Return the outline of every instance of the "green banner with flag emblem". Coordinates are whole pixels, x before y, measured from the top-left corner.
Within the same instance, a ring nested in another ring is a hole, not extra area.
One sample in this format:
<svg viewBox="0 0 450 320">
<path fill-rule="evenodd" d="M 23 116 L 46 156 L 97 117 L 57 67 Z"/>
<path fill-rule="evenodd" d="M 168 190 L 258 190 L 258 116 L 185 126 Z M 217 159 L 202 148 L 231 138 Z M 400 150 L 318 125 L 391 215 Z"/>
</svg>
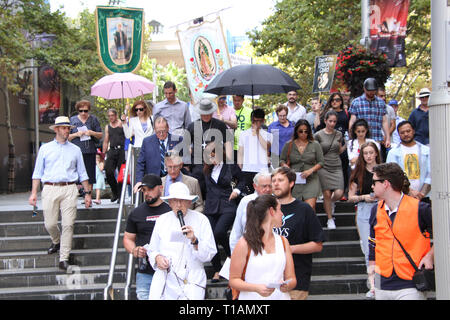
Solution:
<svg viewBox="0 0 450 320">
<path fill-rule="evenodd" d="M 96 22 L 97 44 L 98 52 L 100 61 L 104 69 L 109 73 L 117 73 L 132 72 L 138 69 L 141 63 L 144 31 L 144 13 L 143 9 L 137 8 L 127 8 L 108 6 L 96 6 Z"/>
</svg>

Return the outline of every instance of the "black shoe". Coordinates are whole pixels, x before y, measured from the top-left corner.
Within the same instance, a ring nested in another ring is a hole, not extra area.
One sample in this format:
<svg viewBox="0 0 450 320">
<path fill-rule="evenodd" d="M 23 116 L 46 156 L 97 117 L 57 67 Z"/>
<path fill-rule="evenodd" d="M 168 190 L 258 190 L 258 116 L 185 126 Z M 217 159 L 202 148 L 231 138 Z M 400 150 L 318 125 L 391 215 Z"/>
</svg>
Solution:
<svg viewBox="0 0 450 320">
<path fill-rule="evenodd" d="M 118 197 L 116 196 L 112 196 L 111 198 L 111 202 L 116 202 L 118 199 Z"/>
<path fill-rule="evenodd" d="M 59 268 L 63 270 L 67 270 L 70 266 L 69 262 L 67 261 L 60 261 L 59 264 Z"/>
<path fill-rule="evenodd" d="M 53 244 L 53 242 L 51 246 L 48 250 L 48 254 L 52 254 L 57 252 L 58 250 L 59 252 L 60 247 L 60 243 L 56 244 Z"/>
</svg>

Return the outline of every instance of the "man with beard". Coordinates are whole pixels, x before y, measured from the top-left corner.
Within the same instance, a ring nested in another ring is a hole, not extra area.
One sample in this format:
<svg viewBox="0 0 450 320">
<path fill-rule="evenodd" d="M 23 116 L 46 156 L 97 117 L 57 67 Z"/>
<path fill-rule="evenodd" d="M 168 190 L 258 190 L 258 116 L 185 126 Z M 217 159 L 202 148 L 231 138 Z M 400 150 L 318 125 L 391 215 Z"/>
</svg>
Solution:
<svg viewBox="0 0 450 320">
<path fill-rule="evenodd" d="M 148 174 L 142 179 L 142 183 L 138 188 L 142 190 L 145 201 L 131 212 L 128 218 L 123 240 L 123 244 L 126 250 L 138 259 L 138 267 L 136 275 L 136 292 L 138 300 L 148 300 L 149 291 L 154 272 L 148 260 L 146 251 L 143 246 L 149 242 L 157 219 L 160 215 L 171 210 L 169 206 L 160 199 L 163 191 L 162 181 L 159 176 L 152 174 Z"/>
<path fill-rule="evenodd" d="M 427 202 L 430 200 L 425 198 L 431 189 L 430 151 L 429 147 L 422 144 L 414 139 L 415 131 L 411 122 L 407 121 L 403 121 L 398 124 L 397 131 L 400 137 L 401 143 L 389 151 L 386 162 L 395 162 L 401 167 L 406 174 L 411 185 L 409 195 L 420 200 Z"/>
<path fill-rule="evenodd" d="M 287 238 L 289 242 L 294 261 L 295 272 L 297 280 L 297 285 L 294 290 L 290 291 L 291 299 L 296 300 L 307 300 L 312 269 L 312 254 L 321 251 L 325 237 L 320 223 L 312 208 L 306 203 L 296 199 L 292 195 L 292 190 L 294 186 L 296 178 L 295 172 L 289 168 L 285 167 L 278 167 L 272 174 L 272 189 L 273 193 L 278 199 L 281 205 L 281 210 L 283 213 L 283 223 L 281 228 L 273 228 L 276 233 Z"/>
<path fill-rule="evenodd" d="M 288 108 L 288 110 L 287 119 L 295 125 L 296 122 L 301 119 L 306 119 L 306 108 L 298 103 L 298 95 L 297 91 L 291 91 L 287 93 L 287 100 L 288 100 L 285 104 Z M 278 116 L 274 117 L 274 121 L 278 121 Z"/>
<path fill-rule="evenodd" d="M 349 124 L 349 128 L 351 128 L 356 120 L 361 118 L 366 120 L 368 122 L 370 131 L 373 139 L 382 145 L 386 148 L 390 148 L 390 138 L 388 117 L 384 100 L 376 96 L 378 85 L 375 78 L 367 78 L 364 82 L 363 86 L 364 92 L 362 95 L 353 100 L 348 111 L 351 115 Z"/>
</svg>

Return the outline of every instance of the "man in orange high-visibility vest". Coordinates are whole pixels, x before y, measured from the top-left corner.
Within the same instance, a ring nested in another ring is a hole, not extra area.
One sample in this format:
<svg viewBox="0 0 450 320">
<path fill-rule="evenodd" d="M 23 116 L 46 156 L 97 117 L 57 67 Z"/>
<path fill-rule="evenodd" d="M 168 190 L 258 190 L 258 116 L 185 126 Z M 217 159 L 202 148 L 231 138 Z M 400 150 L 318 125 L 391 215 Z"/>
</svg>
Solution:
<svg viewBox="0 0 450 320">
<path fill-rule="evenodd" d="M 373 208 L 370 220 L 369 263 L 369 273 L 376 273 L 375 290 L 375 299 L 380 300 L 421 300 L 426 299 L 426 294 L 417 290 L 412 280 L 415 271 L 398 242 L 399 240 L 406 251 L 407 251 L 418 268 L 432 269 L 434 264 L 434 248 L 430 243 L 430 236 L 432 232 L 432 217 L 430 205 L 408 195 L 409 191 L 409 182 L 406 175 L 397 163 L 385 163 L 374 167 L 373 183 L 372 187 L 374 191 L 375 197 L 379 199 L 378 204 Z"/>
</svg>

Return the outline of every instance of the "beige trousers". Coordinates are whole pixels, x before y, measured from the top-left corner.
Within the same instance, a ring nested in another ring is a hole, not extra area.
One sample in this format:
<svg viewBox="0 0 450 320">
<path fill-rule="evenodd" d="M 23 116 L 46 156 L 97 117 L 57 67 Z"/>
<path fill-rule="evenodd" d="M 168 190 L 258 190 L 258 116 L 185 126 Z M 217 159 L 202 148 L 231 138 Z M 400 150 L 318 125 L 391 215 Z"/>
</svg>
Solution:
<svg viewBox="0 0 450 320">
<path fill-rule="evenodd" d="M 45 227 L 51 238 L 53 244 L 57 244 L 60 243 L 60 261 L 67 261 L 72 247 L 72 243 L 74 224 L 76 218 L 77 208 L 77 202 L 78 192 L 76 184 L 65 186 L 58 186 L 44 185 L 41 195 L 42 201 Z M 60 210 L 61 212 L 61 223 L 62 231 L 61 233 L 58 224 L 58 220 Z"/>
</svg>

